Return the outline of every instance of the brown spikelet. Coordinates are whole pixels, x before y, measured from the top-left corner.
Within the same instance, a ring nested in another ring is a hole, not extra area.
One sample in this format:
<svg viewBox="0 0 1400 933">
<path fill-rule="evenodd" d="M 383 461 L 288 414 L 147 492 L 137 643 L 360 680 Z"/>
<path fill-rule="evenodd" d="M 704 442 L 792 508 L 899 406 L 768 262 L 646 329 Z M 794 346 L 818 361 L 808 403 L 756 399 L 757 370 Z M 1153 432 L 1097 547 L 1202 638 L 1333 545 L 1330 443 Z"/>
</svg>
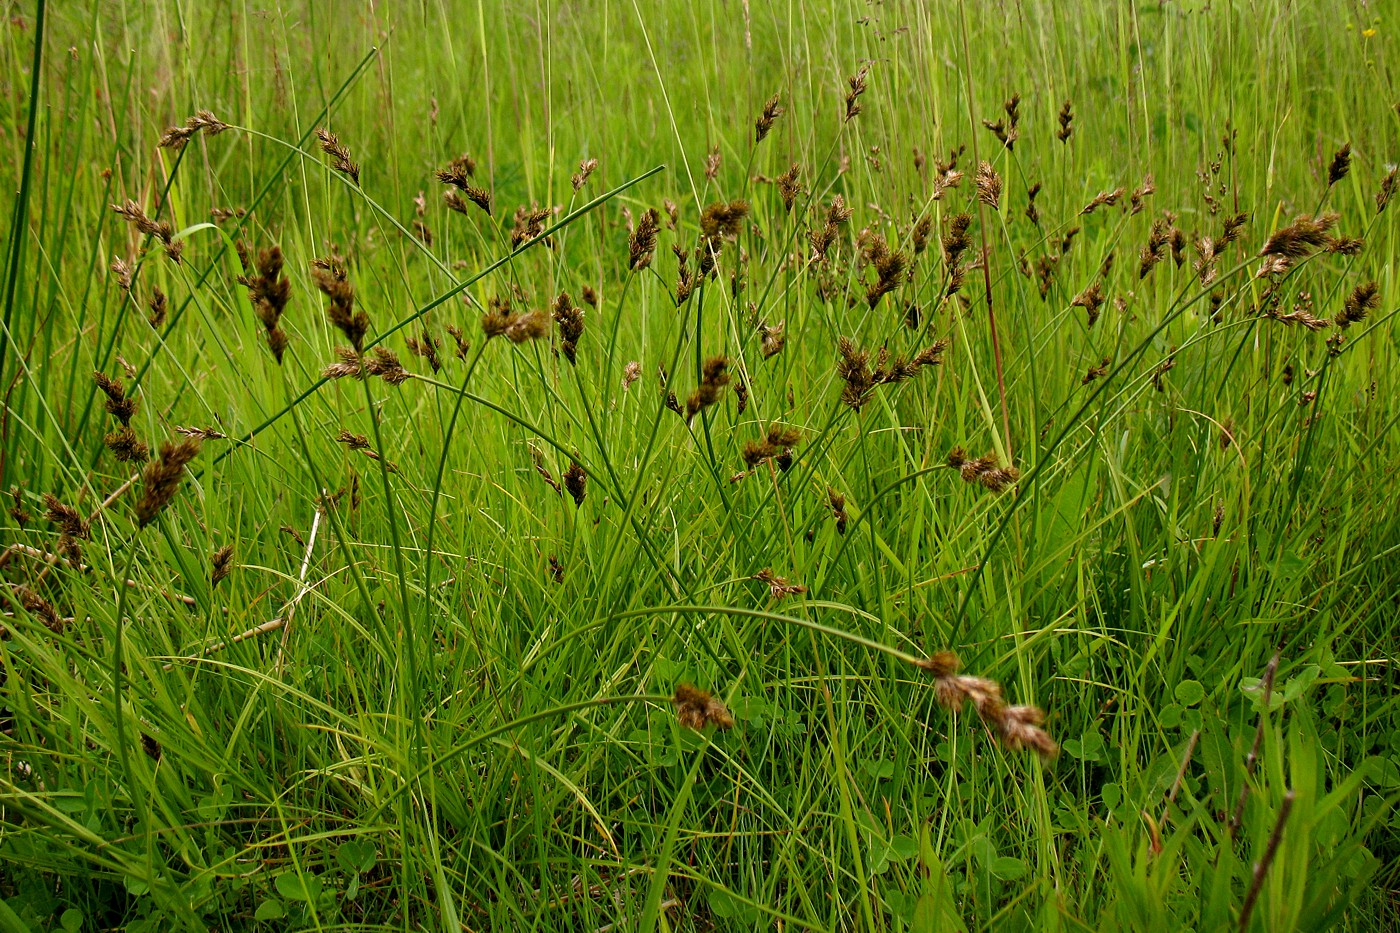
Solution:
<svg viewBox="0 0 1400 933">
<path fill-rule="evenodd" d="M 875 367 L 871 368 L 869 351 L 859 350 L 849 338 L 841 337 L 838 341 L 838 356 L 837 373 L 843 379 L 842 403 L 858 412 L 870 398 L 877 386 L 902 382 L 916 376 L 923 367 L 940 364 L 948 341 L 940 339 L 912 358 L 896 357 L 891 359 L 884 347 L 877 353 Z"/>
<path fill-rule="evenodd" d="M 560 350 L 571 364 L 575 363 L 578 343 L 584 329 L 584 311 L 573 304 L 568 292 L 561 292 L 553 305 L 552 316 L 558 327 L 560 335 Z"/>
<path fill-rule="evenodd" d="M 1105 299 L 1100 281 L 1095 281 L 1076 296 L 1071 303 L 1072 306 L 1084 308 L 1087 315 L 1087 326 L 1092 327 L 1099 317 L 1101 307 Z"/>
<path fill-rule="evenodd" d="M 411 374 L 402 365 L 396 354 L 384 347 L 375 347 L 364 362 L 364 371 L 367 375 L 380 377 L 388 385 L 397 386 L 411 378 Z"/>
<path fill-rule="evenodd" d="M 1376 281 L 1372 280 L 1358 285 L 1352 290 L 1345 301 L 1343 310 L 1334 319 L 1336 326 L 1344 329 L 1355 323 L 1359 323 L 1380 306 L 1380 295 Z"/>
<path fill-rule="evenodd" d="M 733 238 L 738 234 L 743 220 L 749 212 L 749 203 L 742 199 L 736 199 L 729 202 L 716 202 L 709 205 L 702 212 L 700 226 L 705 239 L 712 241 Z"/>
<path fill-rule="evenodd" d="M 800 431 L 794 428 L 785 428 L 775 424 L 770 426 L 763 440 L 746 442 L 742 452 L 742 457 L 747 467 L 751 469 L 761 463 L 771 459 L 780 457 L 798 444 L 801 436 Z"/>
<path fill-rule="evenodd" d="M 1330 230 L 1340 217 L 1334 212 L 1328 212 L 1317 216 L 1301 215 L 1290 225 L 1277 231 L 1270 236 L 1257 255 L 1264 257 L 1282 257 L 1291 261 L 1303 258 L 1328 244 Z"/>
<path fill-rule="evenodd" d="M 99 371 L 94 371 L 93 376 L 94 381 L 98 387 L 107 397 L 106 410 L 117 419 L 123 426 L 127 426 L 139 407 L 139 403 L 137 399 L 127 397 L 123 384 L 118 380 L 114 379 Z"/>
<path fill-rule="evenodd" d="M 999 467 L 996 457 L 991 454 L 978 458 L 969 458 L 963 448 L 955 447 L 948 455 L 947 462 L 950 467 L 958 470 L 963 480 L 971 484 L 979 484 L 993 492 L 1002 492 L 1019 479 L 1019 471 L 1013 466 Z"/>
<path fill-rule="evenodd" d="M 995 135 L 1007 150 L 1013 150 L 1020 133 L 1018 126 L 1020 97 L 1017 93 L 1002 104 L 1005 117 L 995 121 L 983 120 L 983 125 Z"/>
<path fill-rule="evenodd" d="M 954 216 L 949 220 L 941 240 L 941 244 L 944 256 L 945 269 L 951 270 L 956 268 L 962 255 L 971 245 L 969 230 L 972 221 L 970 215 L 964 212 Z"/>
<path fill-rule="evenodd" d="M 356 352 L 363 352 L 364 340 L 371 322 L 363 310 L 356 311 L 354 287 L 349 283 L 344 261 L 334 254 L 326 258 L 312 260 L 311 273 L 316 287 L 328 298 L 327 319 L 344 334 Z"/>
<path fill-rule="evenodd" d="M 673 703 L 676 707 L 678 721 L 683 726 L 700 732 L 711 724 L 721 731 L 731 728 L 734 724 L 734 718 L 722 702 L 709 693 L 687 683 L 683 683 L 677 687 L 673 696 Z"/>
<path fill-rule="evenodd" d="M 518 249 L 524 244 L 537 238 L 544 232 L 544 221 L 553 213 L 549 207 L 528 206 L 520 205 L 514 214 L 511 231 L 511 241 L 512 249 Z"/>
<path fill-rule="evenodd" d="M 452 324 L 448 324 L 445 328 L 449 335 L 453 338 L 456 348 L 455 352 L 458 359 L 465 359 L 470 346 L 461 328 Z"/>
<path fill-rule="evenodd" d="M 158 143 L 160 148 L 181 148 L 193 136 L 201 131 L 207 136 L 213 136 L 229 128 L 228 125 L 219 120 L 213 113 L 207 110 L 199 110 L 195 115 L 188 118 L 183 126 L 171 126 L 163 133 Z"/>
<path fill-rule="evenodd" d="M 563 475 L 563 488 L 568 492 L 575 502 L 576 506 L 581 506 L 586 495 L 587 479 L 587 474 L 577 461 L 572 461 Z"/>
<path fill-rule="evenodd" d="M 168 309 L 168 300 L 164 292 L 158 287 L 154 287 L 148 305 L 149 309 L 148 322 L 152 328 L 159 328 L 163 326 L 166 320 Z"/>
<path fill-rule="evenodd" d="M 837 533 L 844 536 L 848 520 L 848 515 L 845 510 L 846 499 L 832 487 L 828 487 L 828 502 L 834 518 Z"/>
<path fill-rule="evenodd" d="M 793 595 L 799 595 L 807 592 L 807 588 L 799 584 L 795 584 L 777 574 L 770 568 L 765 568 L 751 578 L 769 585 L 771 597 L 775 600 L 780 600 Z"/>
<path fill-rule="evenodd" d="M 778 94 L 774 94 L 768 99 L 755 123 L 755 144 L 760 143 L 766 138 L 776 121 L 786 111 L 780 104 L 780 98 Z"/>
<path fill-rule="evenodd" d="M 1100 206 L 1114 206 L 1126 191 L 1120 186 L 1113 189 L 1100 192 L 1080 211 L 1080 215 L 1086 215 L 1094 213 Z"/>
<path fill-rule="evenodd" d="M 133 280 L 133 271 L 129 263 L 119 257 L 114 256 L 109 268 L 116 278 L 118 288 L 129 293 L 131 289 Z"/>
<path fill-rule="evenodd" d="M 1144 178 L 1140 186 L 1134 189 L 1129 196 L 1130 210 L 1130 215 L 1135 215 L 1141 212 L 1146 206 L 1146 198 L 1155 193 L 1155 183 L 1152 175 L 1148 174 Z"/>
<path fill-rule="evenodd" d="M 158 238 L 162 243 L 168 257 L 177 264 L 181 262 L 184 245 L 183 241 L 174 239 L 174 228 L 166 221 L 157 222 L 147 216 L 142 208 L 133 199 L 128 199 L 120 205 L 111 205 L 111 209 L 126 220 L 141 234 Z M 124 290 L 129 290 L 129 276 Z M 112 271 L 116 271 L 116 259 Z"/>
<path fill-rule="evenodd" d="M 659 232 L 659 213 L 652 207 L 643 213 L 629 239 L 629 269 L 639 271 L 647 268 L 652 262 Z"/>
<path fill-rule="evenodd" d="M 471 184 L 470 180 L 474 175 L 476 168 L 476 161 L 465 153 L 452 159 L 445 169 L 438 170 L 435 174 L 439 181 L 463 190 Z"/>
<path fill-rule="evenodd" d="M 88 523 L 77 509 L 67 505 L 51 494 L 45 493 L 43 497 L 46 509 L 44 518 L 57 526 L 62 537 L 87 540 L 90 536 L 90 528 Z"/>
<path fill-rule="evenodd" d="M 700 383 L 688 398 L 686 406 L 686 420 L 692 420 L 698 412 L 714 404 L 719 400 L 723 387 L 729 383 L 730 377 L 727 372 L 728 362 L 726 356 L 716 356 L 706 360 L 702 368 L 702 375 Z"/>
<path fill-rule="evenodd" d="M 463 189 L 463 194 L 450 190 L 445 191 L 443 197 L 444 202 L 449 209 L 464 215 L 469 215 L 468 202 L 473 203 L 490 217 L 492 212 L 490 191 L 476 186 L 469 186 Z"/>
<path fill-rule="evenodd" d="M 1349 173 L 1352 155 L 1350 143 L 1346 143 L 1335 153 L 1328 169 L 1328 183 L 1329 188 L 1344 178 Z"/>
<path fill-rule="evenodd" d="M 186 437 L 193 438 L 200 440 L 213 440 L 226 439 L 227 435 L 211 428 L 187 427 L 176 427 L 176 432 Z"/>
<path fill-rule="evenodd" d="M 1383 179 L 1378 189 L 1375 198 L 1377 215 L 1384 211 L 1400 186 L 1400 166 L 1391 169 Z"/>
<path fill-rule="evenodd" d="M 348 177 L 356 187 L 360 187 L 359 165 L 351 159 L 349 149 L 343 145 L 335 134 L 323 128 L 319 128 L 314 132 L 320 142 L 321 151 L 334 159 L 332 166 L 334 170 Z"/>
<path fill-rule="evenodd" d="M 641 377 L 641 364 L 637 361 L 633 360 L 628 362 L 624 368 L 622 387 L 623 391 L 628 391 L 633 383 L 634 383 Z"/>
<path fill-rule="evenodd" d="M 1025 215 L 1032 224 L 1039 227 L 1040 223 L 1040 215 L 1035 203 L 1036 198 L 1042 189 L 1042 183 L 1036 182 L 1027 189 L 1027 206 L 1025 211 Z"/>
<path fill-rule="evenodd" d="M 255 314 L 264 329 L 266 338 L 276 360 L 280 366 L 288 339 L 278 324 L 290 298 L 290 281 L 283 273 L 283 254 L 277 245 L 259 251 L 254 265 L 246 245 L 239 242 L 237 247 L 243 271 L 238 280 L 246 289 Z"/>
<path fill-rule="evenodd" d="M 61 634 L 66 626 L 65 621 L 50 602 L 38 593 L 23 584 L 11 584 L 12 593 L 23 608 L 41 622 L 54 634 Z"/>
<path fill-rule="evenodd" d="M 1364 251 L 1365 243 L 1363 238 L 1344 234 L 1330 237 L 1324 249 L 1330 254 L 1350 257 L 1359 255 Z"/>
<path fill-rule="evenodd" d="M 960 662 L 954 653 L 943 650 L 926 659 L 913 661 L 917 666 L 929 672 L 935 679 L 935 696 L 940 705 L 953 712 L 960 710 L 968 701 L 972 702 L 980 718 L 993 732 L 1004 747 L 1012 751 L 1032 749 L 1044 758 L 1050 758 L 1058 754 L 1058 746 L 1042 728 L 1044 714 L 1039 708 L 1032 706 L 1010 706 L 1004 700 L 1000 685 L 990 679 L 959 674 Z"/>
<path fill-rule="evenodd" d="M 162 444 L 159 459 L 149 464 L 142 474 L 143 492 L 136 506 L 138 525 L 143 528 L 151 523 L 173 499 L 183 478 L 186 466 L 200 452 L 200 442 L 195 439 L 187 439 L 179 442 L 167 442 Z"/>
<path fill-rule="evenodd" d="M 812 257 L 814 261 L 824 261 L 828 250 L 836 238 L 839 227 L 847 223 L 854 211 L 847 206 L 842 196 L 837 194 L 828 209 L 823 226 L 808 233 L 813 250 Z"/>
<path fill-rule="evenodd" d="M 1092 382 L 1107 375 L 1111 362 L 1111 357 L 1103 357 L 1099 365 L 1094 367 L 1091 367 L 1081 379 L 1081 385 L 1087 385 Z"/>
<path fill-rule="evenodd" d="M 149 448 L 147 444 L 140 440 L 130 426 L 125 425 L 109 433 L 104 436 L 104 444 L 118 462 L 126 462 L 140 464 L 149 459 Z"/>
<path fill-rule="evenodd" d="M 975 180 L 977 195 L 977 199 L 994 210 L 998 210 L 1003 186 L 1002 180 L 990 162 L 983 160 L 978 167 Z"/>
<path fill-rule="evenodd" d="M 784 331 L 785 323 L 781 322 L 773 325 L 761 321 L 758 327 L 763 358 L 768 359 L 780 353 L 785 348 L 786 338 Z"/>
<path fill-rule="evenodd" d="M 9 515 L 22 530 L 30 523 L 32 517 L 29 511 L 25 508 L 23 495 L 19 487 L 15 486 L 11 490 L 12 504 L 7 510 Z"/>
<path fill-rule="evenodd" d="M 869 306 L 873 308 L 883 296 L 898 287 L 902 280 L 907 261 L 903 253 L 890 249 L 881 234 L 872 234 L 867 240 L 863 249 L 864 256 L 876 273 L 877 279 L 867 287 L 866 298 Z"/>
<path fill-rule="evenodd" d="M 211 586 L 215 587 L 232 573 L 233 545 L 224 545 L 215 551 L 211 558 Z"/>
<path fill-rule="evenodd" d="M 793 162 L 788 170 L 776 178 L 778 189 L 786 211 L 790 212 L 797 198 L 804 190 L 804 186 L 800 180 L 801 168 L 799 163 Z"/>
<path fill-rule="evenodd" d="M 1166 220 L 1159 218 L 1153 221 L 1147 242 L 1143 247 L 1140 254 L 1139 279 L 1145 278 L 1152 269 L 1165 257 L 1167 248 L 1171 240 L 1171 230 Z"/>
<path fill-rule="evenodd" d="M 1072 102 L 1067 98 L 1062 104 L 1058 113 L 1058 120 L 1059 128 L 1056 133 L 1056 137 L 1065 144 L 1074 132 Z"/>
<path fill-rule="evenodd" d="M 590 158 L 579 161 L 579 171 L 571 176 L 571 184 L 574 191 L 578 192 L 585 186 L 592 173 L 597 169 L 599 163 L 596 158 Z"/>
<path fill-rule="evenodd" d="M 856 117 L 862 109 L 859 99 L 867 89 L 868 65 L 862 65 L 856 72 L 847 78 L 848 90 L 845 100 L 845 109 L 844 122 L 848 122 Z"/>
<path fill-rule="evenodd" d="M 441 367 L 441 362 L 438 352 L 440 345 L 439 339 L 432 335 L 429 329 L 425 326 L 417 336 L 411 335 L 405 338 L 405 343 L 410 353 L 427 361 L 431 369 L 435 372 L 439 371 Z"/>
</svg>

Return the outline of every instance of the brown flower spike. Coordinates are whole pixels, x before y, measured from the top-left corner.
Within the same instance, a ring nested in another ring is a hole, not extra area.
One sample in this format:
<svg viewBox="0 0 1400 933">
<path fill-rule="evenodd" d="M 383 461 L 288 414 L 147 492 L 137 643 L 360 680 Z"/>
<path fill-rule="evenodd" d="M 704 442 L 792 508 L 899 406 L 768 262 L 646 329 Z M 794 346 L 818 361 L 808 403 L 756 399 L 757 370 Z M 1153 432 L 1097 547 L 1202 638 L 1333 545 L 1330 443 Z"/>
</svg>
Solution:
<svg viewBox="0 0 1400 933">
<path fill-rule="evenodd" d="M 980 718 L 997 736 L 1000 742 L 1009 750 L 1032 749 L 1046 759 L 1058 754 L 1058 745 L 1041 727 L 1045 715 L 1038 707 L 1027 705 L 1015 706 L 1005 703 L 999 683 L 985 678 L 958 674 L 960 661 L 954 652 L 944 651 L 915 663 L 935 677 L 935 696 L 941 706 L 953 712 L 960 710 L 969 700 L 973 703 Z"/>
<path fill-rule="evenodd" d="M 734 726 L 734 718 L 725 705 L 711 694 L 688 683 L 683 683 L 676 688 L 672 701 L 676 707 L 678 720 L 681 725 L 694 730 L 703 731 L 707 725 L 714 725 L 717 730 L 726 730 Z"/>
<path fill-rule="evenodd" d="M 143 473 L 143 494 L 136 507 L 138 525 L 143 528 L 151 523 L 173 499 L 183 478 L 186 466 L 200 452 L 200 442 L 194 439 L 188 439 L 177 443 L 167 442 L 161 445 L 160 458 L 146 467 Z"/>
</svg>

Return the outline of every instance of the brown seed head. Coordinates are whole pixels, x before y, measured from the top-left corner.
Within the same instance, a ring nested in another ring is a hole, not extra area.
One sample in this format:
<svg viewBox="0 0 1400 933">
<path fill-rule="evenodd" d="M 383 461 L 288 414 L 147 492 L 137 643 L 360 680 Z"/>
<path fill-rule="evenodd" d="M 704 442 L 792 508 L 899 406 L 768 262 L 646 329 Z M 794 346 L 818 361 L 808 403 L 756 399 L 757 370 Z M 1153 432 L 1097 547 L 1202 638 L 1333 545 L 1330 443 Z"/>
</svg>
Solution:
<svg viewBox="0 0 1400 933">
<path fill-rule="evenodd" d="M 802 594 L 807 591 L 806 587 L 801 585 L 792 583 L 784 577 L 778 575 L 770 568 L 765 568 L 758 573 L 754 575 L 752 579 L 768 584 L 771 597 L 775 600 L 783 599 L 789 596 Z"/>
<path fill-rule="evenodd" d="M 315 132 L 323 152 L 334 159 L 332 166 L 334 170 L 349 177 L 356 187 L 360 187 L 359 165 L 351 159 L 349 150 L 341 143 L 336 135 L 323 128 L 318 128 Z"/>
<path fill-rule="evenodd" d="M 598 160 L 595 158 L 580 160 L 578 172 L 571 176 L 571 183 L 574 191 L 578 192 L 585 186 L 589 178 L 598 166 Z"/>
<path fill-rule="evenodd" d="M 1093 213 L 1101 206 L 1114 206 L 1126 191 L 1120 186 L 1114 189 L 1103 191 L 1098 194 L 1080 211 L 1081 216 Z"/>
<path fill-rule="evenodd" d="M 438 352 L 440 342 L 425 325 L 418 336 L 410 335 L 404 339 L 408 349 L 413 355 L 425 359 L 435 373 L 441 369 L 441 362 Z"/>
<path fill-rule="evenodd" d="M 728 361 L 725 356 L 715 356 L 705 361 L 702 370 L 702 377 L 700 383 L 687 400 L 686 411 L 687 420 L 693 419 L 695 415 L 705 408 L 714 404 L 719 400 L 723 387 L 729 383 L 730 377 L 727 371 Z"/>
<path fill-rule="evenodd" d="M 741 228 L 742 222 L 749 212 L 749 203 L 741 198 L 728 202 L 715 202 L 706 207 L 702 213 L 700 223 L 705 239 L 714 241 L 736 237 Z"/>
<path fill-rule="evenodd" d="M 224 545 L 215 551 L 211 558 L 211 586 L 216 586 L 231 574 L 233 566 L 233 545 Z"/>
<path fill-rule="evenodd" d="M 583 468 L 575 461 L 571 461 L 570 465 L 563 475 L 563 483 L 565 490 L 571 495 L 577 507 L 581 505 L 586 495 L 587 475 Z"/>
<path fill-rule="evenodd" d="M 659 213 L 653 208 L 649 208 L 642 216 L 629 238 L 629 269 L 639 271 L 648 267 L 653 258 L 659 232 Z"/>
<path fill-rule="evenodd" d="M 65 621 L 49 601 L 27 586 L 20 584 L 11 584 L 12 592 L 24 609 L 40 621 L 52 632 L 56 634 L 61 634 L 66 626 Z"/>
<path fill-rule="evenodd" d="M 755 123 L 755 144 L 761 143 L 771 130 L 775 122 L 785 111 L 781 105 L 779 95 L 775 94 L 768 99 Z"/>
<path fill-rule="evenodd" d="M 164 292 L 158 287 L 154 287 L 148 305 L 149 309 L 148 322 L 152 328 L 160 328 L 165 324 L 168 308 L 168 300 Z"/>
<path fill-rule="evenodd" d="M 122 383 L 118 380 L 114 379 L 99 371 L 95 371 L 93 375 L 94 381 L 98 387 L 107 397 L 105 408 L 111 414 L 124 426 L 128 425 L 140 405 L 138 400 L 127 397 Z"/>
<path fill-rule="evenodd" d="M 116 277 L 119 289 L 126 292 L 130 292 L 133 278 L 133 271 L 129 263 L 119 257 L 114 256 L 109 267 Z"/>
<path fill-rule="evenodd" d="M 993 492 L 1002 492 L 1019 478 L 1019 471 L 1014 467 L 1000 467 L 995 456 L 991 454 L 978 458 L 970 458 L 962 447 L 955 447 L 948 455 L 947 462 L 950 467 L 958 470 L 964 481 L 973 484 L 979 484 Z"/>
<path fill-rule="evenodd" d="M 847 78 L 848 90 L 845 100 L 845 109 L 844 122 L 848 122 L 860 113 L 862 109 L 859 99 L 865 92 L 867 88 L 868 65 L 862 65 L 857 72 Z"/>
<path fill-rule="evenodd" d="M 785 211 L 791 211 L 796 199 L 803 192 L 804 187 L 800 180 L 801 168 L 799 163 L 793 162 L 788 170 L 777 177 L 776 181 L 781 198 L 784 204 Z"/>
<path fill-rule="evenodd" d="M 195 115 L 188 118 L 182 127 L 173 126 L 167 129 L 161 137 L 158 144 L 162 148 L 181 148 L 193 136 L 202 130 L 206 136 L 213 136 L 229 128 L 228 125 L 219 120 L 213 113 L 207 110 L 199 110 Z"/>
<path fill-rule="evenodd" d="M 143 463 L 149 459 L 149 446 L 139 439 L 133 429 L 126 425 L 109 433 L 104 436 L 104 444 L 118 462 Z"/>
<path fill-rule="evenodd" d="M 76 509 L 65 504 L 51 494 L 45 493 L 43 497 L 46 507 L 45 518 L 58 526 L 60 534 L 64 537 L 87 540 L 90 536 L 90 528 L 88 523 Z"/>
<path fill-rule="evenodd" d="M 1327 245 L 1329 240 L 1329 232 L 1340 217 L 1336 212 L 1328 212 L 1314 217 L 1303 215 L 1297 217 L 1291 225 L 1273 233 L 1258 254 L 1264 257 L 1282 257 L 1291 261 L 1306 257 L 1314 251 Z"/>
<path fill-rule="evenodd" d="M 1328 170 L 1328 187 L 1334 185 L 1349 173 L 1352 154 L 1350 143 L 1346 143 L 1335 153 Z"/>
<path fill-rule="evenodd" d="M 561 350 L 567 360 L 572 364 L 576 362 L 577 345 L 584 329 L 584 311 L 573 304 L 567 292 L 561 292 L 553 305 L 552 317 L 558 326 L 561 340 Z"/>
<path fill-rule="evenodd" d="M 1335 325 L 1344 329 L 1355 323 L 1359 323 L 1380 306 L 1380 295 L 1376 281 L 1372 280 L 1358 285 L 1352 290 L 1345 301 L 1343 310 L 1335 317 Z"/>
<path fill-rule="evenodd" d="M 1095 281 L 1074 298 L 1070 305 L 1085 308 L 1087 315 L 1087 326 L 1092 327 L 1100 315 L 1100 309 L 1105 299 L 1100 281 Z"/>
<path fill-rule="evenodd" d="M 284 261 L 280 248 L 275 245 L 259 251 L 255 264 L 251 258 L 248 247 L 240 241 L 236 246 L 244 273 L 237 280 L 245 286 L 256 317 L 263 326 L 267 340 L 277 362 L 281 364 L 287 340 L 279 325 L 280 318 L 284 312 L 290 296 L 290 280 L 282 274 Z"/>
<path fill-rule="evenodd" d="M 719 730 L 727 730 L 735 724 L 732 715 L 722 702 L 707 692 L 687 683 L 683 683 L 676 688 L 673 698 L 673 703 L 676 707 L 678 720 L 682 726 L 699 731 L 710 725 L 714 725 Z"/>
<path fill-rule="evenodd" d="M 382 346 L 374 348 L 364 364 L 364 372 L 368 375 L 381 377 L 386 384 L 393 386 L 399 386 L 413 376 L 402 365 L 396 354 Z"/>
<path fill-rule="evenodd" d="M 363 352 L 364 339 L 370 324 L 367 314 L 362 310 L 356 310 L 354 288 L 349 282 L 344 262 L 339 256 L 333 254 L 326 258 L 313 260 L 310 269 L 315 286 L 330 300 L 326 312 L 328 320 L 343 333 L 357 352 Z"/>
<path fill-rule="evenodd" d="M 1383 179 L 1375 197 L 1376 209 L 1378 214 L 1384 211 L 1400 186 L 1400 166 L 1391 169 Z"/>
<path fill-rule="evenodd" d="M 136 507 L 138 525 L 143 528 L 151 523 L 173 499 L 183 478 L 186 466 L 200 452 L 200 441 L 193 439 L 187 439 L 179 442 L 167 442 L 162 444 L 159 459 L 149 464 L 143 472 L 143 493 Z"/>
<path fill-rule="evenodd" d="M 1066 99 L 1061 106 L 1058 115 L 1059 128 L 1056 133 L 1057 138 L 1064 144 L 1074 132 L 1072 105 L 1070 100 Z"/>
<path fill-rule="evenodd" d="M 833 487 L 828 487 L 828 500 L 835 522 L 836 530 L 839 535 L 844 535 L 849 517 L 844 508 L 846 501 L 845 497 L 839 493 Z"/>
<path fill-rule="evenodd" d="M 991 163 L 984 160 L 979 165 L 975 180 L 978 200 L 994 210 L 999 210 L 999 204 L 1002 191 L 1002 179 L 996 172 Z"/>
</svg>

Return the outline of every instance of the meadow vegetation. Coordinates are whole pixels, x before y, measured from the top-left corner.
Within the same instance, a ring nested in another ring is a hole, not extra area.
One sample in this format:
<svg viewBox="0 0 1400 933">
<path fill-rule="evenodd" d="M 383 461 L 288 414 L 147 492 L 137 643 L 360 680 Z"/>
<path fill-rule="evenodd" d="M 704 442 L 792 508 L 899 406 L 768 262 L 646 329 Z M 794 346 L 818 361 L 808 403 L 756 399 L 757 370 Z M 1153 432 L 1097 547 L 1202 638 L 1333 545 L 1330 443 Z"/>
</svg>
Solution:
<svg viewBox="0 0 1400 933">
<path fill-rule="evenodd" d="M 1400 743 L 1395 670 L 1400 589 L 1400 356 L 1395 319 L 1400 117 L 1393 30 L 1379 3 L 765 0 L 316 2 L 28 1 L 4 4 L 0 175 L 11 212 L 0 260 L 0 930 L 1387 930 L 1400 926 Z"/>
</svg>

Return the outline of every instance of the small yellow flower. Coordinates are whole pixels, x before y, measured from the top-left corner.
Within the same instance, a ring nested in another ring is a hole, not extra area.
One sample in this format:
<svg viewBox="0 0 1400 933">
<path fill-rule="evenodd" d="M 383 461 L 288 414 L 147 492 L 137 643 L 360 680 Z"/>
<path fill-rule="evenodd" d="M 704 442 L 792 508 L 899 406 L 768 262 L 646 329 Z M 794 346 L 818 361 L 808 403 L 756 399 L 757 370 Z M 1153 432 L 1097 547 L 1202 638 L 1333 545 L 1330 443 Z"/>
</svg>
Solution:
<svg viewBox="0 0 1400 933">
<path fill-rule="evenodd" d="M 1362 31 L 1362 35 L 1366 38 L 1372 38 L 1377 34 L 1377 30 L 1374 28 L 1367 28 Z"/>
</svg>

